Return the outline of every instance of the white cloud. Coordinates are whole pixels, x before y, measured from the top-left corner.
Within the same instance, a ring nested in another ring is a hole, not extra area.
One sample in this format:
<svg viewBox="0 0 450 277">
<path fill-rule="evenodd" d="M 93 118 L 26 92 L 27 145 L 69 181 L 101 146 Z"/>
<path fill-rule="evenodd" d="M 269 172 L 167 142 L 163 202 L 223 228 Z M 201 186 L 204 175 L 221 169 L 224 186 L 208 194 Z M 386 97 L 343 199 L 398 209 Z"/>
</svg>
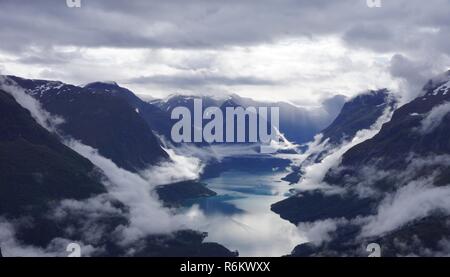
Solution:
<svg viewBox="0 0 450 277">
<path fill-rule="evenodd" d="M 309 243 L 319 246 L 323 243 L 329 241 L 332 237 L 332 233 L 336 231 L 339 225 L 348 222 L 344 219 L 327 219 L 325 220 L 306 223 L 301 223 L 297 226 L 301 232 L 304 233 Z"/>
<path fill-rule="evenodd" d="M 328 1 L 258 1 L 258 6 L 250 1 L 194 1 L 187 7 L 183 1 L 173 1 L 169 4 L 152 1 L 139 2 L 129 1 L 95 1 L 76 11 L 49 1 L 17 1 L 5 0 L 0 3 L 0 20 L 5 29 L 1 34 L 0 60 L 6 72 L 26 77 L 60 79 L 69 83 L 85 83 L 97 80 L 112 79 L 120 82 L 146 76 L 155 82 L 145 84 L 136 82 L 126 85 L 139 93 L 161 97 L 173 92 L 198 93 L 220 93 L 233 91 L 239 94 L 261 99 L 294 99 L 314 105 L 324 95 L 339 93 L 350 95 L 363 90 L 387 87 L 393 90 L 402 85 L 402 92 L 411 95 L 406 88 L 433 72 L 446 70 L 449 59 L 449 28 L 447 0 L 434 0 L 429 3 L 417 0 L 400 0 L 386 2 L 381 9 L 369 9 L 364 0 Z M 261 80 L 271 84 L 244 82 L 238 81 Z M 158 76 L 174 82 L 161 84 Z M 28 21 L 31 16 L 37 16 L 43 20 Z M 232 81 L 231 89 L 222 80 Z M 179 16 L 182 6 L 184 16 Z"/>
<path fill-rule="evenodd" d="M 217 145 L 211 145 L 203 147 L 199 147 L 195 145 L 191 144 L 184 144 L 178 147 L 170 146 L 178 153 L 183 156 L 195 157 L 200 160 L 204 162 L 213 161 L 220 161 L 227 157 L 239 156 L 246 155 L 260 155 L 258 151 L 257 145 L 236 145 L 232 144 L 226 145 L 227 144 Z"/>
<path fill-rule="evenodd" d="M 156 185 L 166 184 L 172 181 L 177 181 L 184 180 L 189 177 L 198 176 L 199 172 L 190 172 L 189 169 L 200 170 L 202 167 L 193 166 L 192 161 L 187 158 L 171 155 L 177 159 L 174 163 L 167 163 L 145 172 L 144 176 L 130 172 L 120 168 L 110 160 L 105 158 L 98 154 L 98 151 L 77 141 L 65 141 L 68 146 L 91 161 L 102 170 L 107 178 L 104 182 L 110 195 L 124 204 L 129 208 L 128 218 L 130 222 L 129 226 L 124 226 L 122 231 L 124 243 L 131 243 L 150 234 L 160 234 L 172 232 L 184 228 L 189 228 L 190 222 L 189 218 L 182 214 L 174 214 L 168 209 L 164 208 L 153 191 Z M 160 176 L 152 174 L 162 174 Z"/>
<path fill-rule="evenodd" d="M 414 181 L 385 198 L 378 208 L 378 213 L 374 216 L 369 218 L 369 222 L 366 223 L 362 231 L 362 236 L 368 237 L 380 235 L 403 226 L 412 221 L 424 218 L 438 211 L 446 214 L 450 214 L 450 187 L 436 187 L 432 185 L 432 176 L 431 178 Z"/>
<path fill-rule="evenodd" d="M 15 234 L 16 232 L 14 224 L 11 223 L 5 219 L 0 217 L 0 245 L 2 249 L 2 253 L 4 257 L 67 257 L 70 253 L 66 251 L 68 245 L 72 242 L 62 238 L 57 238 L 53 239 L 45 249 L 37 247 L 24 245 L 15 238 Z M 88 257 L 93 253 L 98 250 L 90 245 L 86 245 L 81 242 L 76 242 L 80 245 L 82 254 L 83 256 Z"/>
<path fill-rule="evenodd" d="M 2 249 L 2 252 L 5 257 L 38 257 L 53 256 L 44 250 L 36 247 L 23 246 L 16 240 L 15 235 L 15 230 L 13 225 L 4 219 L 0 218 L 0 241 Z"/>
<path fill-rule="evenodd" d="M 270 257 L 277 257 L 287 254 L 297 245 L 306 241 L 305 236 L 292 224 L 279 218 L 279 216 L 271 212 L 266 202 L 265 209 L 259 209 L 259 210 L 231 216 L 222 216 L 216 215 L 207 217 L 207 221 L 203 225 L 199 225 L 202 230 L 206 230 L 209 235 L 206 241 L 213 242 L 211 241 L 219 242 L 230 249 L 238 249 L 241 257 L 259 257 L 263 256 Z M 268 199 L 260 199 L 257 201 L 263 201 Z"/>
<path fill-rule="evenodd" d="M 398 80 L 398 90 L 400 106 L 409 102 L 415 98 L 424 94 L 423 88 L 425 84 L 431 77 L 441 73 L 447 68 L 449 59 L 444 55 L 436 53 L 434 57 L 431 53 L 422 52 L 419 54 L 415 54 L 414 59 L 401 54 L 395 54 L 390 61 L 389 71 L 394 79 Z"/>
<path fill-rule="evenodd" d="M 311 39 L 295 39 L 276 41 L 261 45 L 212 49 L 139 49 L 74 47 L 34 48 L 29 53 L 2 59 L 6 73 L 27 78 L 39 78 L 60 80 L 69 83 L 81 84 L 99 80 L 114 80 L 139 94 L 162 98 L 174 93 L 191 94 L 229 94 L 233 93 L 260 100 L 295 100 L 303 105 L 318 106 L 322 99 L 336 94 L 351 96 L 360 91 L 385 87 L 396 87 L 396 82 L 392 80 L 387 69 L 390 55 L 374 53 L 362 49 L 349 51 L 341 40 L 335 37 Z M 51 64 L 45 64 L 46 59 L 54 59 L 54 55 L 65 61 Z M 28 55 L 40 57 L 32 63 L 22 61 Z M 126 72 L 116 69 L 127 68 Z M 66 53 L 74 53 L 70 57 Z M 47 58 L 50 52 L 54 54 Z"/>
<path fill-rule="evenodd" d="M 201 160 L 191 156 L 193 155 L 185 156 L 177 154 L 174 150 L 170 149 L 163 149 L 169 154 L 170 160 L 151 167 L 145 170 L 138 173 L 150 182 L 153 186 L 168 184 L 186 180 L 195 180 L 199 178 L 204 166 Z"/>
<path fill-rule="evenodd" d="M 356 145 L 361 143 L 371 138 L 377 134 L 381 128 L 383 124 L 389 121 L 393 112 L 391 108 L 387 107 L 385 111 L 375 123 L 368 129 L 358 131 L 352 139 L 351 141 L 345 141 L 340 145 L 335 147 L 328 151 L 327 156 L 317 163 L 308 164 L 302 169 L 304 172 L 302 178 L 295 187 L 300 190 L 307 190 L 319 188 L 330 188 L 322 181 L 330 169 L 337 167 L 340 164 L 343 154 Z M 322 146 L 317 144 L 317 142 L 313 143 L 312 146 L 318 149 L 328 149 L 327 141 L 324 141 Z M 316 136 L 316 140 L 320 138 Z"/>
<path fill-rule="evenodd" d="M 442 104 L 433 108 L 425 117 L 421 122 L 421 127 L 420 125 L 419 132 L 422 134 L 428 134 L 434 131 L 442 122 L 446 115 L 447 116 L 450 112 L 450 102 L 449 102 Z"/>
<path fill-rule="evenodd" d="M 153 190 L 158 185 L 189 179 L 197 179 L 202 169 L 199 159 L 180 156 L 169 150 L 168 151 L 171 161 L 160 164 L 138 174 L 129 172 L 119 167 L 110 160 L 100 155 L 96 149 L 76 141 L 67 139 L 64 143 L 78 153 L 85 157 L 102 170 L 105 177 L 103 183 L 108 191 L 108 196 L 102 195 L 82 201 L 62 201 L 61 206 L 57 208 L 53 216 L 57 218 L 66 212 L 82 211 L 88 212 L 90 217 L 94 218 L 102 214 L 119 213 L 117 209 L 112 207 L 109 202 L 110 198 L 119 200 L 129 208 L 128 212 L 123 214 L 130 220 L 129 226 L 122 226 L 120 232 L 123 238 L 122 243 L 131 243 L 150 234 L 162 234 L 185 228 L 195 227 L 194 220 L 199 220 L 201 215 L 194 217 L 188 215 L 193 211 L 186 211 L 186 213 L 174 214 L 171 210 L 164 208 Z M 25 93 L 22 89 L 11 86 L 5 86 L 6 91 L 12 94 L 24 108 L 29 110 L 38 123 L 52 131 L 57 131 L 54 126 L 49 124 L 53 119 L 52 115 L 43 110 L 39 102 Z M 88 233 L 89 238 L 96 237 Z M 90 231 L 95 230 L 91 227 Z"/>
<path fill-rule="evenodd" d="M 3 76 L 0 76 L 0 88 L 5 91 L 11 94 L 20 105 L 26 109 L 29 110 L 32 116 L 40 125 L 46 129 L 51 132 L 55 132 L 58 125 L 64 122 L 64 120 L 58 116 L 54 116 L 44 110 L 39 102 L 31 96 L 27 94 L 12 80 Z"/>
</svg>

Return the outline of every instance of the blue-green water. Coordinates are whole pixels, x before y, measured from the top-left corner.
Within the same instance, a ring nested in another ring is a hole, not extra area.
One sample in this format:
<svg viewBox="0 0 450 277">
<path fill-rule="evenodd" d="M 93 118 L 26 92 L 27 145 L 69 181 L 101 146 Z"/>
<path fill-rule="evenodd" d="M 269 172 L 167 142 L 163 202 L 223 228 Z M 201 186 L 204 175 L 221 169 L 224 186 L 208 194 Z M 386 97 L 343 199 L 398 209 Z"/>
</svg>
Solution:
<svg viewBox="0 0 450 277">
<path fill-rule="evenodd" d="M 296 226 L 282 219 L 269 209 L 272 204 L 285 198 L 290 188 L 289 183 L 280 180 L 288 173 L 283 169 L 274 168 L 266 171 L 245 171 L 238 169 L 230 169 L 224 172 L 218 177 L 201 180 L 210 188 L 219 194 L 214 197 L 192 201 L 188 205 L 198 205 L 207 218 L 203 226 L 198 226 L 200 230 L 207 231 L 209 235 L 207 240 L 220 243 L 232 250 L 238 250 L 241 256 L 278 256 L 285 255 L 291 252 L 295 246 L 305 241 Z"/>
</svg>

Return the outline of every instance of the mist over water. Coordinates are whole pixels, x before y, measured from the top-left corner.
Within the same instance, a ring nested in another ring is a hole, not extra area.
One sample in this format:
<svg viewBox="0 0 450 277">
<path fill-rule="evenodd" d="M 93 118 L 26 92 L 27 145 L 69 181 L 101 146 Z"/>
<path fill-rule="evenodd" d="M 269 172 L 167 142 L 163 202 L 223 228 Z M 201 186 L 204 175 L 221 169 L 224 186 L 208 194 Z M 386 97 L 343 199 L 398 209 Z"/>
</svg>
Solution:
<svg viewBox="0 0 450 277">
<path fill-rule="evenodd" d="M 219 194 L 215 197 L 197 200 L 193 205 L 198 205 L 207 218 L 205 225 L 197 227 L 199 229 L 208 232 L 207 241 L 219 243 L 232 250 L 238 250 L 241 257 L 281 256 L 289 254 L 295 246 L 306 241 L 299 229 L 288 221 L 282 219 L 270 210 L 270 205 L 284 199 L 291 188 L 288 183 L 280 180 L 286 175 L 286 171 L 273 168 L 274 171 L 260 172 L 251 172 L 232 169 L 223 173 L 218 177 L 201 180 L 212 190 Z"/>
</svg>

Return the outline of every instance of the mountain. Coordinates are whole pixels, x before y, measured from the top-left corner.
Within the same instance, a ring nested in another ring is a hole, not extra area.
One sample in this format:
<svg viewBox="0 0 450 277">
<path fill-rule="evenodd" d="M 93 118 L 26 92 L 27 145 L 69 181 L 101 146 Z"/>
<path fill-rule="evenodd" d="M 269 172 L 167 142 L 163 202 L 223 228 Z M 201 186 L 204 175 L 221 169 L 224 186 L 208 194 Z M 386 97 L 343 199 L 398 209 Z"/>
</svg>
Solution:
<svg viewBox="0 0 450 277">
<path fill-rule="evenodd" d="M 369 129 L 383 114 L 387 108 L 394 109 L 396 104 L 396 100 L 387 89 L 381 89 L 360 94 L 346 102 L 336 118 L 329 126 L 320 132 L 321 135 L 316 143 L 322 146 L 318 150 L 306 151 L 308 157 L 299 165 L 293 167 L 293 172 L 286 176 L 283 180 L 293 183 L 299 182 L 303 173 L 303 168 L 313 163 L 319 163 L 333 150 L 339 147 L 346 141 L 351 141 L 360 130 Z"/>
<path fill-rule="evenodd" d="M 385 124 L 377 135 L 370 139 L 354 147 L 344 154 L 342 158 L 342 166 L 347 169 L 340 172 L 330 172 L 326 178 L 327 182 L 340 184 L 343 180 L 346 174 L 352 174 L 368 164 L 373 163 L 378 169 L 383 170 L 393 169 L 400 170 L 405 170 L 410 162 L 409 156 L 414 155 L 421 157 L 450 154 L 450 142 L 448 138 L 450 134 L 450 117 L 448 113 L 450 110 L 446 105 L 450 102 L 449 84 L 450 78 L 450 70 L 447 75 L 449 80 L 441 80 L 438 82 L 430 80 L 424 88 L 425 94 L 408 103 L 396 110 L 389 122 Z M 423 172 L 415 172 L 414 174 L 420 177 Z M 425 123 L 431 126 L 428 128 L 423 129 Z M 445 183 L 447 180 L 443 175 L 444 180 L 440 181 Z M 388 188 L 379 187 L 383 190 L 390 189 Z"/>
<path fill-rule="evenodd" d="M 203 109 L 210 107 L 219 107 L 225 112 L 225 107 L 241 107 L 245 108 L 250 107 L 272 107 L 279 108 L 280 114 L 280 132 L 283 133 L 288 140 L 295 143 L 303 143 L 312 139 L 316 133 L 332 121 L 337 116 L 336 105 L 339 109 L 341 104 L 340 98 L 327 99 L 325 102 L 332 101 L 335 105 L 324 105 L 325 111 L 323 109 L 315 110 L 310 110 L 285 102 L 268 102 L 258 101 L 248 98 L 241 97 L 235 94 L 223 98 L 206 96 L 191 96 L 175 95 L 163 100 L 155 100 L 148 102 L 152 105 L 159 107 L 161 110 L 166 112 L 169 118 L 172 111 L 175 107 L 185 107 L 189 109 L 193 115 L 194 109 L 194 99 L 201 99 L 203 104 Z"/>
<path fill-rule="evenodd" d="M 126 214 L 128 208 L 117 200 L 106 198 L 111 209 L 121 210 L 121 214 L 96 214 L 95 218 L 89 218 L 89 214 L 78 213 L 68 214 L 59 221 L 52 217 L 54 210 L 62 200 L 86 200 L 92 197 L 107 196 L 107 191 L 101 181 L 105 178 L 102 172 L 89 161 L 60 142 L 60 138 L 39 125 L 29 111 L 25 109 L 7 92 L 0 90 L 0 180 L 0 216 L 15 223 L 15 239 L 22 244 L 44 248 L 48 247 L 55 238 L 62 238 L 72 241 L 83 241 L 83 238 L 90 236 L 84 223 L 89 222 L 89 226 L 101 231 L 101 237 L 91 244 L 99 249 L 91 255 L 98 256 L 129 256 L 128 252 L 114 235 L 115 231 L 129 224 Z M 230 251 L 217 243 L 203 242 L 207 234 L 189 230 L 183 230 L 171 234 L 149 235 L 135 245 L 140 250 L 133 256 L 176 256 L 181 255 L 192 256 L 214 256 L 235 257 L 239 253 Z M 4 244 L 2 251 L 8 255 L 8 250 Z M 202 195 L 210 191 L 203 187 Z M 196 195 L 197 191 L 192 191 L 191 196 Z M 171 190 L 165 191 L 170 194 Z"/>
<path fill-rule="evenodd" d="M 64 84 L 60 82 L 37 80 L 30 80 L 9 76 L 13 80 L 29 94 L 39 100 L 45 109 L 52 114 L 62 117 L 64 121 L 59 127 L 64 134 L 74 138 L 98 150 L 100 154 L 110 159 L 124 169 L 135 172 L 169 158 L 167 154 L 161 147 L 158 140 L 153 133 L 150 127 L 140 114 L 138 109 L 128 104 L 134 99 L 136 103 L 140 103 L 138 99 L 132 92 L 121 88 L 115 83 L 95 83 L 82 87 Z"/>
<path fill-rule="evenodd" d="M 325 129 L 321 132 L 323 136 L 321 141 L 323 142 L 327 140 L 329 144 L 338 145 L 345 140 L 352 139 L 358 131 L 370 128 L 380 117 L 385 111 L 388 106 L 392 107 L 395 103 L 394 99 L 387 89 L 380 89 L 382 90 L 371 91 L 358 95 L 346 102 L 336 119 Z"/>
<path fill-rule="evenodd" d="M 167 207 L 179 207 L 183 205 L 186 201 L 198 198 L 208 197 L 218 195 L 213 190 L 208 189 L 206 184 L 193 181 L 185 181 L 166 185 L 157 186 L 156 191 L 160 199 Z"/>
<path fill-rule="evenodd" d="M 335 96 L 329 99 L 325 99 L 323 105 L 318 110 L 303 108 L 287 102 L 263 102 L 241 97 L 237 95 L 233 95 L 233 101 L 239 105 L 246 107 L 250 106 L 257 107 L 275 107 L 279 108 L 280 114 L 280 132 L 283 133 L 288 140 L 295 143 L 300 144 L 310 141 L 317 133 L 331 122 L 337 115 L 339 110 L 342 106 L 343 102 L 339 101 L 339 97 Z M 328 102 L 332 102 L 334 105 L 328 105 Z"/>
<path fill-rule="evenodd" d="M 27 110 L 21 107 L 12 96 L 0 89 L 0 180 L 0 216 L 18 221 L 27 219 L 28 224 L 23 224 L 16 229 L 17 236 L 22 242 L 34 245 L 46 245 L 52 239 L 63 233 L 63 226 L 56 225 L 47 219 L 47 215 L 54 205 L 65 199 L 82 200 L 107 192 L 101 181 L 101 172 L 89 161 L 61 143 L 58 138 L 39 125 Z"/>
<path fill-rule="evenodd" d="M 0 177 L 1 181 L 0 188 L 0 214 L 14 216 L 25 213 L 32 214 L 46 208 L 51 202 L 69 198 L 74 199 L 84 199 L 106 191 L 100 181 L 99 174 L 92 163 L 61 143 L 57 138 L 35 122 L 30 113 L 19 105 L 12 96 L 0 89 Z"/>
<path fill-rule="evenodd" d="M 423 89 L 423 95 L 397 109 L 391 118 L 374 137 L 354 146 L 343 155 L 340 165 L 329 170 L 323 181 L 333 189 L 338 190 L 338 194 L 319 190 L 301 193 L 273 205 L 271 209 L 295 224 L 310 224 L 327 221 L 334 224 L 333 230 L 323 242 L 302 244 L 294 249 L 292 256 L 368 256 L 365 247 L 370 243 L 376 242 L 382 246 L 383 256 L 430 256 L 448 252 L 448 240 L 450 232 L 450 220 L 448 204 L 448 196 L 450 192 L 450 168 L 449 164 L 450 150 L 450 71 L 429 81 Z"/>
<path fill-rule="evenodd" d="M 191 257 L 237 257 L 239 253 L 236 251 L 232 252 L 219 244 L 210 242 L 204 242 L 204 240 L 207 236 L 207 233 L 203 233 L 187 230 L 173 233 L 173 236 L 152 236 L 146 239 L 143 244 L 145 246 L 134 254 L 134 257 L 184 257 L 182 258 Z"/>
<path fill-rule="evenodd" d="M 107 82 L 96 82 L 86 85 L 84 88 L 92 92 L 100 91 L 104 91 L 110 94 L 120 98 L 127 102 L 146 122 L 149 126 L 152 131 L 157 134 L 162 136 L 166 139 L 170 139 L 171 133 L 172 123 L 170 118 L 170 114 L 151 102 L 144 101 L 129 90 L 120 86 L 113 82 L 105 83 Z"/>
</svg>

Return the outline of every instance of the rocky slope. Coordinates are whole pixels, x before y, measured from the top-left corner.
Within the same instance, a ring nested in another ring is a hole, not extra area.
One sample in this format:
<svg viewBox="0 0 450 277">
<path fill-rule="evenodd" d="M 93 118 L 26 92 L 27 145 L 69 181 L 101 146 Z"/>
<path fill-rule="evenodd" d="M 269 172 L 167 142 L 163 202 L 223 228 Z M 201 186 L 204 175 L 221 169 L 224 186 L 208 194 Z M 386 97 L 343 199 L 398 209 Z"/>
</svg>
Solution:
<svg viewBox="0 0 450 277">
<path fill-rule="evenodd" d="M 314 144 L 318 145 L 317 149 L 305 149 L 308 156 L 302 163 L 293 167 L 293 172 L 283 179 L 294 184 L 299 182 L 306 166 L 315 163 L 321 162 L 334 149 L 339 147 L 347 141 L 351 141 L 360 130 L 369 129 L 383 114 L 388 109 L 393 109 L 396 104 L 395 99 L 388 90 L 382 89 L 375 91 L 369 91 L 359 95 L 347 101 L 344 105 L 334 121 L 328 127 L 321 131 L 319 136 L 316 136 L 316 140 Z"/>
<path fill-rule="evenodd" d="M 45 208 L 50 202 L 68 198 L 77 199 L 84 199 L 96 194 L 105 192 L 105 187 L 101 184 L 99 174 L 92 163 L 61 143 L 57 138 L 35 122 L 30 113 L 19 105 L 12 96 L 4 91 L 0 90 L 0 177 L 2 181 L 0 187 L 0 213 L 14 216 L 26 212 L 32 213 Z"/>
<path fill-rule="evenodd" d="M 272 209 L 283 217 L 304 228 L 309 225 L 328 223 L 331 228 L 321 240 L 298 246 L 293 252 L 293 256 L 368 256 L 365 247 L 372 242 L 380 243 L 384 256 L 398 256 L 417 255 L 421 256 L 448 255 L 449 251 L 450 215 L 449 199 L 450 195 L 450 169 L 449 165 L 450 149 L 450 110 L 449 71 L 436 79 L 430 80 L 424 88 L 423 95 L 397 109 L 388 123 L 384 124 L 379 133 L 372 138 L 353 147 L 343 155 L 341 164 L 328 172 L 324 180 L 330 187 L 329 191 L 320 190 L 305 192 L 273 205 Z"/>
<path fill-rule="evenodd" d="M 125 169 L 136 172 L 168 158 L 167 154 L 162 148 L 149 126 L 139 113 L 137 109 L 132 107 L 125 98 L 132 98 L 133 94 L 121 88 L 115 84 L 94 83 L 83 87 L 74 86 L 52 81 L 36 80 L 30 80 L 9 76 L 13 80 L 29 94 L 38 99 L 46 110 L 52 114 L 62 117 L 64 121 L 59 127 L 62 132 L 98 150 L 100 154 L 112 160 L 119 166 Z"/>
<path fill-rule="evenodd" d="M 14 227 L 14 237 L 9 240 L 0 242 L 4 255 L 11 256 L 8 247 L 32 246 L 43 251 L 65 252 L 65 244 L 59 249 L 55 249 L 55 242 L 63 240 L 83 242 L 92 235 L 92 230 L 101 231 L 101 236 L 90 242 L 95 251 L 89 254 L 95 256 L 130 256 L 128 247 L 139 247 L 139 252 L 131 255 L 140 256 L 236 256 L 237 252 L 232 252 L 217 243 L 204 243 L 205 233 L 186 230 L 170 234 L 150 235 L 133 245 L 125 247 L 120 243 L 121 239 L 115 233 L 119 229 L 129 224 L 128 207 L 111 196 L 102 182 L 106 179 L 103 172 L 88 160 L 60 142 L 60 138 L 57 134 L 51 133 L 40 125 L 27 109 L 23 108 L 10 93 L 0 90 L 0 180 L 0 219 L 9 221 Z M 61 217 L 57 217 L 62 201 L 68 201 L 85 212 L 71 212 Z M 114 211 L 114 213 L 104 213 L 99 206 L 94 216 L 89 211 L 89 204 L 92 199 L 100 200 L 105 209 Z M 51 104 L 55 100 L 49 100 Z"/>
</svg>

